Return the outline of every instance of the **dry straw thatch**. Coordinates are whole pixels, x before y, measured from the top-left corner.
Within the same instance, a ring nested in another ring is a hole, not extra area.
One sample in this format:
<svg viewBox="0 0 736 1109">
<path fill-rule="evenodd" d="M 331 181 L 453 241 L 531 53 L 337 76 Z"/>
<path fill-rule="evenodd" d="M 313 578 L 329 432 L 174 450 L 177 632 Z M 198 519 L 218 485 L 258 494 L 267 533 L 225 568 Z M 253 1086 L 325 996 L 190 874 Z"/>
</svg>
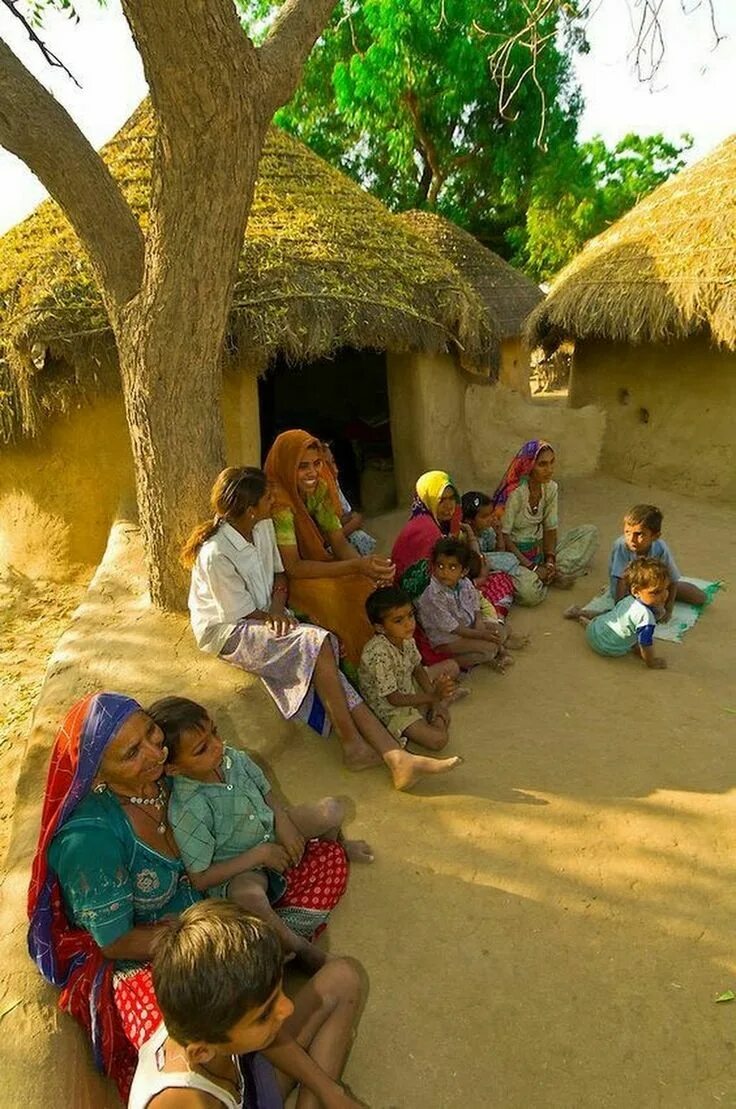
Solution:
<svg viewBox="0 0 736 1109">
<path fill-rule="evenodd" d="M 552 349 L 563 339 L 595 338 L 636 344 L 670 342 L 700 333 L 708 334 L 715 343 L 730 350 L 736 349 L 736 138 L 730 137 L 709 156 L 665 182 L 605 232 L 589 242 L 579 255 L 558 275 L 544 303 L 532 314 L 528 326 L 530 342 Z"/>
<path fill-rule="evenodd" d="M 527 316 L 543 298 L 543 293 L 535 283 L 483 245 L 469 233 L 444 217 L 429 212 L 414 210 L 400 214 L 399 219 L 437 248 L 460 272 L 479 295 L 486 311 L 489 327 L 497 341 L 521 336 Z"/>
<path fill-rule="evenodd" d="M 491 342 L 482 301 L 458 271 L 429 244 L 391 216 L 383 205 L 292 137 L 272 127 L 266 143 L 236 284 L 228 345 L 238 364 L 262 367 L 277 353 L 294 362 L 328 356 L 343 346 L 396 351 L 461 351 L 464 362 L 488 373 Z M 55 203 L 48 200 L 0 241 L 0 440 L 35 434 L 43 421 L 98 390 L 118 387 L 114 342 L 91 268 L 68 221 Z M 146 222 L 154 125 L 148 102 L 144 102 L 102 153 L 144 227 Z"/>
</svg>

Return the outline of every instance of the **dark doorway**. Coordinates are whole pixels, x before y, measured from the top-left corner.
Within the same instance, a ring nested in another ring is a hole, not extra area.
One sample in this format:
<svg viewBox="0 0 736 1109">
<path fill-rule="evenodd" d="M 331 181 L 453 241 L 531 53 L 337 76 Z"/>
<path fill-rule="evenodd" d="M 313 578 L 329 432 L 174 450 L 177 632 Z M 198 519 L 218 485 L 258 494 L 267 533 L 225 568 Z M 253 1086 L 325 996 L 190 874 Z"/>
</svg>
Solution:
<svg viewBox="0 0 736 1109">
<path fill-rule="evenodd" d="M 391 469 L 392 455 L 385 356 L 381 353 L 343 349 L 332 358 L 296 365 L 288 365 L 281 359 L 274 360 L 259 383 L 260 423 L 262 449 L 264 458 L 276 435 L 290 428 L 302 428 L 331 443 L 340 473 L 340 484 L 351 503 L 361 506 L 361 476 L 365 470 L 374 468 Z"/>
</svg>

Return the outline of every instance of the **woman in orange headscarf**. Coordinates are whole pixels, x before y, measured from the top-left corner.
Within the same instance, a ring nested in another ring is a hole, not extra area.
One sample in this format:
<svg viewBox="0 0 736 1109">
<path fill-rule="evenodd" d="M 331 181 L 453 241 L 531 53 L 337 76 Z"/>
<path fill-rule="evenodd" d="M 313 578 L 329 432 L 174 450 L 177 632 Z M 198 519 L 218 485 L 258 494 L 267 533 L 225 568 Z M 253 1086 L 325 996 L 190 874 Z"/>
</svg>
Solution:
<svg viewBox="0 0 736 1109">
<path fill-rule="evenodd" d="M 348 662 L 357 667 L 362 649 L 374 632 L 365 613 L 365 600 L 379 583 L 388 584 L 393 580 L 394 570 L 390 560 L 375 555 L 361 556 L 343 535 L 340 520 L 340 500 L 334 475 L 326 464 L 321 442 L 304 430 L 292 430 L 280 434 L 273 443 L 265 462 L 265 471 L 271 485 L 274 502 L 273 519 L 277 542 L 289 583 L 290 605 L 296 612 L 337 635 L 341 641 Z"/>
</svg>

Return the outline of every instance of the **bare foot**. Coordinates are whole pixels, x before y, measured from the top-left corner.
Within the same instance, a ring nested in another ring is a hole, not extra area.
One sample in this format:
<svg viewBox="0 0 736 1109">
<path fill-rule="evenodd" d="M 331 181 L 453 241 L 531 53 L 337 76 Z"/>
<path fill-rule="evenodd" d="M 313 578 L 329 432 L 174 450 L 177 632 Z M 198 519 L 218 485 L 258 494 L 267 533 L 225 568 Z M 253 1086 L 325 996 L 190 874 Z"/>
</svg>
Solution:
<svg viewBox="0 0 736 1109">
<path fill-rule="evenodd" d="M 356 739 L 343 743 L 343 762 L 346 768 L 353 771 L 359 771 L 372 768 L 381 764 L 382 760 L 381 755 L 372 748 L 361 737 Z"/>
<path fill-rule="evenodd" d="M 530 642 L 530 638 L 528 635 L 524 635 L 509 633 L 504 644 L 504 647 L 509 650 L 520 650 L 527 646 Z"/>
<path fill-rule="evenodd" d="M 583 614 L 583 609 L 579 606 L 573 605 L 566 608 L 563 612 L 563 618 L 574 620 L 578 620 Z"/>
<path fill-rule="evenodd" d="M 469 687 L 456 688 L 451 695 L 446 699 L 446 703 L 449 704 L 454 703 L 470 695 L 472 691 Z"/>
<path fill-rule="evenodd" d="M 413 755 L 403 750 L 392 750 L 385 754 L 384 759 L 391 772 L 394 785 L 397 790 L 408 790 L 412 788 L 425 776 L 448 773 L 462 763 L 462 758 L 458 756 L 440 759 L 435 759 L 422 756 Z"/>
<path fill-rule="evenodd" d="M 354 862 L 365 863 L 372 863 L 374 860 L 374 855 L 368 843 L 363 840 L 343 840 L 343 847 L 349 859 Z"/>
<path fill-rule="evenodd" d="M 515 659 L 510 655 L 506 653 L 500 653 L 490 662 L 491 668 L 502 674 L 515 663 Z"/>
</svg>

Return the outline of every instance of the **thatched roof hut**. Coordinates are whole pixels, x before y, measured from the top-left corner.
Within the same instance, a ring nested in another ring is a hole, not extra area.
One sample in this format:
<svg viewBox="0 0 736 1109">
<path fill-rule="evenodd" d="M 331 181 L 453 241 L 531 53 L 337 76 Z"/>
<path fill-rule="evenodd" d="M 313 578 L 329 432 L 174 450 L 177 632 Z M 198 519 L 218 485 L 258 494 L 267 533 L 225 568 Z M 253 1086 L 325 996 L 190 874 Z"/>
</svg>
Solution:
<svg viewBox="0 0 736 1109">
<path fill-rule="evenodd" d="M 526 319 L 544 297 L 538 285 L 482 244 L 473 236 L 448 219 L 426 211 L 413 210 L 400 214 L 401 221 L 434 246 L 448 259 L 479 295 L 487 314 L 489 327 L 501 340 L 518 338 L 522 333 Z"/>
<path fill-rule="evenodd" d="M 529 319 L 531 343 L 554 347 L 563 339 L 600 339 L 633 344 L 666 343 L 705 333 L 716 346 L 736 350 L 736 134 L 701 161 L 665 182 L 602 234 L 590 241 L 577 257 L 560 272 L 547 297 Z"/>
<path fill-rule="evenodd" d="M 733 434 L 736 406 L 736 136 L 732 136 L 707 157 L 660 186 L 608 230 L 590 242 L 556 279 L 546 300 L 534 311 L 529 322 L 530 341 L 554 350 L 563 339 L 575 340 L 569 401 L 573 408 L 593 404 L 605 411 L 607 420 L 601 458 L 602 466 L 627 480 L 648 480 L 660 486 L 736 502 L 736 453 Z"/>
<path fill-rule="evenodd" d="M 228 346 L 240 364 L 263 366 L 278 353 L 294 363 L 331 355 L 341 347 L 398 351 L 461 352 L 464 364 L 488 375 L 492 367 L 493 339 L 480 298 L 454 266 L 426 241 L 390 215 L 383 205 L 292 137 L 272 127 L 265 146 L 234 297 Z M 49 200 L 0 240 L 0 440 L 35 434 L 45 417 L 64 412 L 81 398 L 106 388 L 117 388 L 117 362 L 111 332 L 90 266 L 72 228 L 57 205 Z M 101 152 L 143 225 L 146 221 L 154 123 L 146 101 Z"/>
</svg>

